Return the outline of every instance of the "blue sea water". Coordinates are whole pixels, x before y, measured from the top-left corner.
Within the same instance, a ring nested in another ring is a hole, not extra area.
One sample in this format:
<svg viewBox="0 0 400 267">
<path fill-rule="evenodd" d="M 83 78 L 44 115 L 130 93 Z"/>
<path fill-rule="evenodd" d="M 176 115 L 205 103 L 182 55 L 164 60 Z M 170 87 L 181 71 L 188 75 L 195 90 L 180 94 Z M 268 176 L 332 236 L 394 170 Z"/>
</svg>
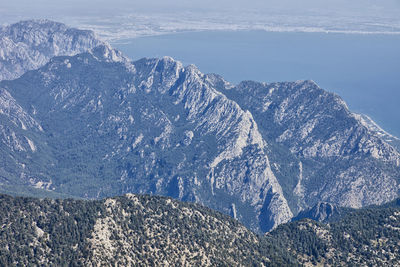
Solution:
<svg viewBox="0 0 400 267">
<path fill-rule="evenodd" d="M 186 64 L 195 64 L 203 73 L 218 73 L 230 82 L 237 83 L 243 80 L 252 80 L 268 82 L 281 81 L 291 81 L 309 79 L 313 80 L 326 90 L 339 94 L 347 103 L 352 111 L 364 113 L 368 115 L 387 131 L 400 137 L 400 35 L 372 35 L 321 33 L 300 33 L 290 32 L 282 33 L 259 31 L 207 31 L 182 33 L 122 40 L 112 44 L 134 60 L 144 57 L 153 57 L 170 56 Z"/>
</svg>

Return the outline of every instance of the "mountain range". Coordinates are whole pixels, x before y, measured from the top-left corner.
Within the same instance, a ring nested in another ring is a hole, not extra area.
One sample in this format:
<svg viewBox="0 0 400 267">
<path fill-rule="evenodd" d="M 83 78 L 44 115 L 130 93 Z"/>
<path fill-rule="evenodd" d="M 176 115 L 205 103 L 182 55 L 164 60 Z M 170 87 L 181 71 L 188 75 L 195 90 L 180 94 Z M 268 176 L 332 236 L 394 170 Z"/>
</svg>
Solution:
<svg viewBox="0 0 400 267">
<path fill-rule="evenodd" d="M 312 81 L 269 83 L 246 81 L 234 86 L 216 74 L 203 74 L 193 65 L 185 66 L 169 57 L 132 61 L 100 40 L 92 32 L 71 29 L 62 24 L 41 20 L 21 22 L 1 29 L 0 55 L 4 55 L 1 62 L 0 103 L 0 147 L 1 159 L 0 176 L 1 192 L 16 195 L 88 198 L 92 199 L 132 193 L 155 194 L 198 203 L 231 215 L 256 232 L 266 232 L 290 220 L 295 215 L 323 201 L 336 205 L 354 208 L 391 201 L 398 197 L 400 176 L 400 154 L 396 147 L 397 138 L 389 135 L 364 116 L 352 113 L 341 98 L 320 88 Z"/>
</svg>

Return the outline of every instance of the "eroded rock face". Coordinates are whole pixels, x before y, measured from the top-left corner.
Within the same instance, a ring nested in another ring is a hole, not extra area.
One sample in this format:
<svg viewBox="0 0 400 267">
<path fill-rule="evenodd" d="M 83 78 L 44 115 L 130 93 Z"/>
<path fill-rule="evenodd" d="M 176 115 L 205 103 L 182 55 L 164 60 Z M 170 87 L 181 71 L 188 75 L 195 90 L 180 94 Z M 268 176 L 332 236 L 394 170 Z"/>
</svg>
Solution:
<svg viewBox="0 0 400 267">
<path fill-rule="evenodd" d="M 351 208 L 340 207 L 331 203 L 323 202 L 319 202 L 313 207 L 309 209 L 302 211 L 296 216 L 291 221 L 297 221 L 306 218 L 312 219 L 313 220 L 319 222 L 327 223 L 340 220 L 346 215 L 356 210 Z"/>
<path fill-rule="evenodd" d="M 84 52 L 99 45 L 103 42 L 96 38 L 93 32 L 89 31 L 70 28 L 63 24 L 47 20 L 30 20 L 24 21 L 0 28 L 0 80 L 10 80 L 18 77 L 27 71 L 39 68 L 48 62 L 52 57 L 62 55 L 74 55 L 78 53 Z"/>
<path fill-rule="evenodd" d="M 342 99 L 337 95 L 324 91 L 311 81 L 299 81 L 291 83 L 274 83 L 270 84 L 250 82 L 244 82 L 232 89 L 222 87 L 222 91 L 239 104 L 244 109 L 250 110 L 259 126 L 262 135 L 272 147 L 270 152 L 273 169 L 277 175 L 280 183 L 285 190 L 285 195 L 294 195 L 297 199 L 298 209 L 314 205 L 319 201 L 328 201 L 339 205 L 351 207 L 360 207 L 371 204 L 379 204 L 395 198 L 399 193 L 400 163 L 400 156 L 397 150 L 387 142 L 397 139 L 387 134 L 369 119 L 368 124 L 365 117 L 350 112 Z M 293 176 L 297 176 L 297 183 L 294 179 L 289 187 L 284 185 L 288 181 L 288 177 L 277 173 L 291 172 Z M 280 153 L 279 157 L 272 156 L 278 152 Z"/>
</svg>

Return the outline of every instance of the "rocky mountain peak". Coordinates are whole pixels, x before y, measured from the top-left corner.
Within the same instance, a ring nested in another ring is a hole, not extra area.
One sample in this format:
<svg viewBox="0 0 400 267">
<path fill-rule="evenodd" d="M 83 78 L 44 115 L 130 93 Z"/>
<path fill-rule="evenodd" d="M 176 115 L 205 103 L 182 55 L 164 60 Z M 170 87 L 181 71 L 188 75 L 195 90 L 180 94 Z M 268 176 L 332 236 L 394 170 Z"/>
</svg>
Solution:
<svg viewBox="0 0 400 267">
<path fill-rule="evenodd" d="M 90 53 L 97 59 L 101 61 L 110 62 L 129 62 L 129 59 L 124 56 L 123 55 L 120 51 L 114 49 L 108 44 L 101 44 L 89 50 Z"/>
<path fill-rule="evenodd" d="M 74 55 L 85 51 L 104 43 L 98 39 L 92 31 L 69 28 L 64 24 L 47 20 L 29 20 L 20 22 L 0 28 L 0 80 L 7 79 L 15 79 L 24 73 L 29 70 L 36 69 L 48 62 L 51 57 L 62 55 Z"/>
</svg>

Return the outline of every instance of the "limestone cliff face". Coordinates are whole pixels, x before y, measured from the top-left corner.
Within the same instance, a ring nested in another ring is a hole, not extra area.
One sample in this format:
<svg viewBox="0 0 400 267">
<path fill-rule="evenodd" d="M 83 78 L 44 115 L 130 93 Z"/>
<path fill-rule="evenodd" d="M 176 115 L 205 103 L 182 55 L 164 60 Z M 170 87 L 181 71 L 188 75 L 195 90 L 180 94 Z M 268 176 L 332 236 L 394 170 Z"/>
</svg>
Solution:
<svg viewBox="0 0 400 267">
<path fill-rule="evenodd" d="M 0 141 L 1 157 L 0 161 L 1 165 L 0 170 L 0 184 L 10 182 L 10 184 L 17 184 L 22 181 L 30 183 L 33 187 L 38 186 L 34 178 L 27 175 L 29 172 L 29 160 L 27 160 L 32 154 L 36 152 L 38 148 L 38 143 L 34 140 L 34 135 L 40 133 L 42 129 L 41 125 L 20 106 L 7 90 L 0 88 Z"/>
<path fill-rule="evenodd" d="M 267 141 L 275 144 L 269 153 L 276 154 L 277 147 L 283 154 L 279 159 L 275 157 L 274 164 L 277 171 L 292 170 L 292 175 L 297 177 L 297 182 L 291 184 L 291 188 L 285 187 L 288 195 L 293 194 L 298 197 L 297 205 L 301 209 L 307 206 L 313 206 L 319 201 L 326 201 L 349 207 L 359 207 L 371 204 L 379 204 L 397 197 L 399 190 L 400 166 L 400 156 L 398 152 L 390 143 L 390 136 L 374 124 L 371 119 L 367 124 L 365 117 L 350 112 L 342 99 L 337 95 L 324 91 L 311 81 L 299 81 L 292 83 L 274 83 L 270 84 L 250 82 L 244 82 L 232 89 L 220 89 L 230 97 L 237 101 L 242 108 L 250 110 L 259 126 L 260 132 Z M 287 177 L 281 177 L 280 182 L 283 187 Z M 293 166 L 298 166 L 297 175 L 293 170 Z M 291 163 L 287 165 L 287 159 L 291 159 Z"/>
</svg>

